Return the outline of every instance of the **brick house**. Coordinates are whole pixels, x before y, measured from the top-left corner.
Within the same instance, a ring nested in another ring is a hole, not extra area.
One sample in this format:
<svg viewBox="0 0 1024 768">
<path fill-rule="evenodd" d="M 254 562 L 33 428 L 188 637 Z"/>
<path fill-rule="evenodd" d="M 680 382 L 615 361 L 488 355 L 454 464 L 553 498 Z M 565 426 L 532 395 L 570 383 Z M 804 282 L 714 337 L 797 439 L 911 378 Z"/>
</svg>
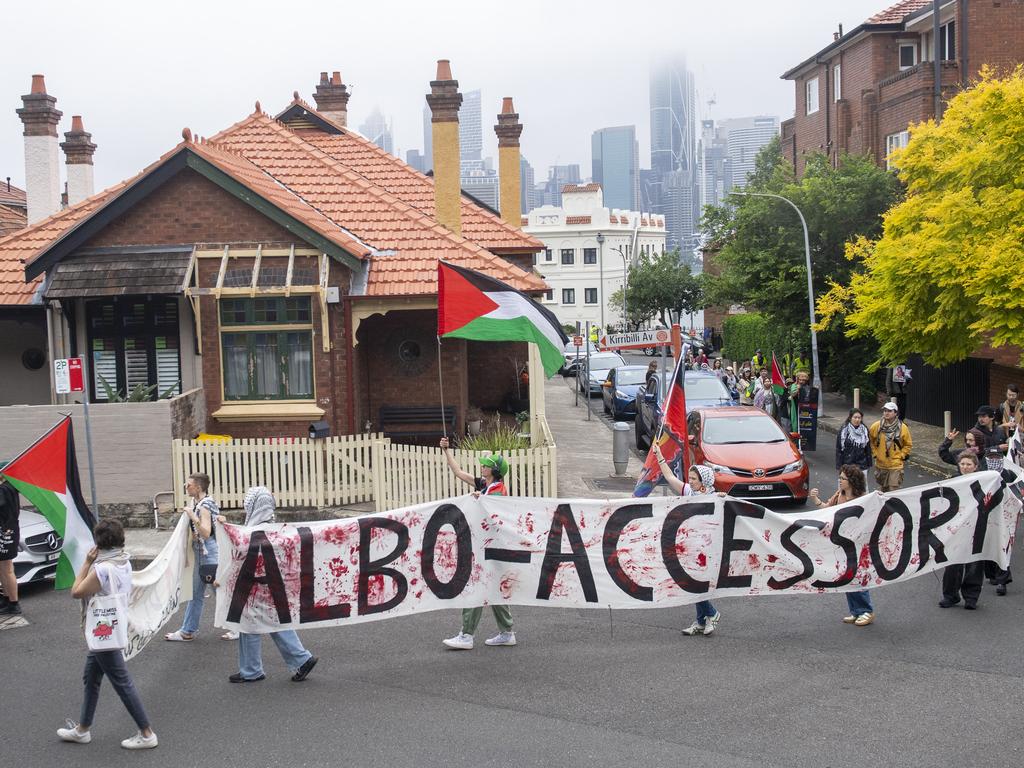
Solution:
<svg viewBox="0 0 1024 768">
<path fill-rule="evenodd" d="M 434 112 L 434 178 L 422 175 L 347 127 L 348 90 L 338 75 L 322 73 L 312 107 L 296 94 L 287 107 L 272 118 L 261 108 L 209 139 L 183 131 L 181 142 L 138 175 L 0 240 L 0 284 L 19 266 L 22 293 L 44 303 L 53 332 L 52 356 L 82 356 L 86 360 L 89 398 L 104 401 L 107 384 L 123 391 L 141 382 L 167 394 L 202 387 L 209 431 L 241 437 L 305 435 L 311 422 L 326 419 L 333 435 L 380 429 L 382 407 L 440 404 L 436 340 L 436 266 L 439 258 L 475 269 L 537 296 L 547 287 L 532 269 L 533 256 L 544 245 L 520 231 L 518 204 L 503 219 L 462 194 L 458 186 L 458 87 L 445 60 L 427 98 Z M 515 389 L 517 377 L 503 357 L 529 358 L 525 344 L 493 345 L 446 339 L 441 348 L 445 403 L 455 408 L 456 430 L 462 431 L 468 407 L 495 408 Z M 514 153 L 517 180 L 519 121 L 508 100 L 496 126 L 505 153 Z M 502 183 L 510 189 L 519 203 L 519 185 Z"/>
<path fill-rule="evenodd" d="M 890 151 L 906 145 L 909 125 L 936 117 L 936 94 L 944 102 L 976 77 L 984 65 L 1007 70 L 1024 60 L 1024 2 L 1017 0 L 994 2 L 939 0 L 938 36 L 935 32 L 935 0 L 902 0 L 844 34 L 841 27 L 830 44 L 784 73 L 781 78 L 793 81 L 795 89 L 795 115 L 781 124 L 782 148 L 798 175 L 802 173 L 808 153 L 824 153 L 835 163 L 842 154 L 867 154 L 883 167 Z M 936 88 L 936 59 L 940 74 L 938 92 Z"/>
<path fill-rule="evenodd" d="M 936 35 L 935 0 L 901 0 L 844 34 L 841 27 L 830 44 L 781 75 L 795 84 L 795 115 L 781 124 L 782 150 L 798 175 L 802 173 L 809 153 L 824 153 L 836 164 L 843 153 L 868 155 L 885 168 L 890 151 L 906 145 L 911 125 L 936 117 L 936 105 L 946 101 L 976 78 L 984 65 L 1006 72 L 1024 61 L 1024 0 L 940 0 Z M 1024 350 L 1020 347 L 984 347 L 972 356 L 976 359 L 936 371 L 916 361 L 919 370 L 928 376 L 928 391 L 961 392 L 966 382 L 984 381 L 970 396 L 979 402 L 1000 403 L 1010 382 L 1024 383 L 1024 369 L 1019 367 Z M 920 401 L 910 404 L 911 416 L 925 420 L 941 420 L 941 409 Z M 936 90 L 936 59 L 939 64 L 939 86 Z"/>
</svg>

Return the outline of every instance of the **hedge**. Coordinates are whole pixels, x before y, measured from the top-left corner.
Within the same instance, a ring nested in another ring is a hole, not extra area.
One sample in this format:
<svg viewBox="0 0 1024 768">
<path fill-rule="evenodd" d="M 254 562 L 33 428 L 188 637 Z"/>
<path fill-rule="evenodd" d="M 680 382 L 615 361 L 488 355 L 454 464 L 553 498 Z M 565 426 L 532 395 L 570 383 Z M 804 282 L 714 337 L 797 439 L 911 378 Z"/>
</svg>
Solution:
<svg viewBox="0 0 1024 768">
<path fill-rule="evenodd" d="M 764 316 L 757 312 L 728 316 L 723 322 L 723 347 L 721 351 L 724 357 L 734 362 L 751 360 L 756 349 L 760 349 L 769 361 L 773 350 L 780 361 L 787 352 L 802 349 L 808 356 L 810 351 L 809 332 L 804 339 L 802 333 L 775 326 Z"/>
</svg>

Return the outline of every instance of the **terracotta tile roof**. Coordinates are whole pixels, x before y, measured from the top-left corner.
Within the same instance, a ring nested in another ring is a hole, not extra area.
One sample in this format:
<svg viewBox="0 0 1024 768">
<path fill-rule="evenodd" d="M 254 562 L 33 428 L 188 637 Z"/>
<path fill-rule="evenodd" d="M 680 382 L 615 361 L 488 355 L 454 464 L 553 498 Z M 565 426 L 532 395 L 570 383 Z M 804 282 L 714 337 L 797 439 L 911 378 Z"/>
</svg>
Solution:
<svg viewBox="0 0 1024 768">
<path fill-rule="evenodd" d="M 590 215 L 576 215 L 574 216 L 567 216 L 565 221 L 567 225 L 591 224 L 592 218 Z"/>
<path fill-rule="evenodd" d="M 597 183 L 589 183 L 584 185 L 570 184 L 563 185 L 562 190 L 562 194 L 571 193 L 590 192 L 601 191 L 601 185 Z"/>
<path fill-rule="evenodd" d="M 25 209 L 21 207 L 10 207 L 0 203 L 0 236 L 8 234 L 24 228 L 27 224 L 27 218 Z"/>
<path fill-rule="evenodd" d="M 317 131 L 294 131 L 265 115 L 255 114 L 210 140 L 243 156 L 332 220 L 345 223 L 346 228 L 379 252 L 371 258 L 367 295 L 424 295 L 436 292 L 436 261 L 441 258 L 487 273 L 525 291 L 546 290 L 546 284 L 537 276 L 519 268 L 470 239 L 454 234 L 420 209 L 394 193 L 379 186 L 309 140 L 327 135 Z"/>
<path fill-rule="evenodd" d="M 901 0 L 901 1 L 870 17 L 864 23 L 869 25 L 901 23 L 905 17 L 925 7 L 933 4 L 933 0 Z"/>
<path fill-rule="evenodd" d="M 26 207 L 27 200 L 25 191 L 12 185 L 8 188 L 7 182 L 0 182 L 0 205 L 4 205 L 13 204 L 18 207 Z"/>
<path fill-rule="evenodd" d="M 433 178 L 422 174 L 361 135 L 338 126 L 339 134 L 330 134 L 313 127 L 301 127 L 297 124 L 294 131 L 306 141 L 378 187 L 394 195 L 431 218 L 436 217 Z M 461 223 L 463 235 L 488 250 L 541 251 L 544 247 L 542 242 L 516 228 L 510 226 L 498 216 L 477 204 L 470 196 L 462 195 Z M 292 101 L 292 106 L 297 104 L 327 122 L 332 122 L 302 100 Z M 214 138 L 230 133 L 230 129 Z"/>
</svg>

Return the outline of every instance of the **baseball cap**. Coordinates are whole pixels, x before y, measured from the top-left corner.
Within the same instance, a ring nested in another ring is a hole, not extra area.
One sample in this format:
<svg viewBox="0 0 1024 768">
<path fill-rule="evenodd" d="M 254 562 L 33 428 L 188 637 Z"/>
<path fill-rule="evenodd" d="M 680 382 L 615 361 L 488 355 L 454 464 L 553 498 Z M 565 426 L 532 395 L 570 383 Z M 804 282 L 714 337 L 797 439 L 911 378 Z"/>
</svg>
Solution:
<svg viewBox="0 0 1024 768">
<path fill-rule="evenodd" d="M 882 407 L 883 411 L 884 410 L 898 411 L 898 407 L 895 403 L 891 402 L 886 402 Z"/>
<path fill-rule="evenodd" d="M 508 476 L 509 464 L 505 458 L 498 454 L 492 454 L 481 459 L 481 465 L 495 469 L 504 477 Z"/>
</svg>

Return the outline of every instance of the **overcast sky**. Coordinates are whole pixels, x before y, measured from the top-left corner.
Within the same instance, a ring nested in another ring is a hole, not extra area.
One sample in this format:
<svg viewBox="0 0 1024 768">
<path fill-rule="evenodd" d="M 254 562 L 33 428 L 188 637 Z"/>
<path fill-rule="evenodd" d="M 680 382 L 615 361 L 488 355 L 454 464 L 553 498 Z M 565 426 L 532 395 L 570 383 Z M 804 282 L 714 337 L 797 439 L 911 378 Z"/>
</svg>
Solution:
<svg viewBox="0 0 1024 768">
<path fill-rule="evenodd" d="M 590 135 L 594 129 L 613 125 L 636 124 L 642 167 L 649 167 L 648 75 L 652 56 L 680 51 L 695 74 L 701 104 L 698 117 L 728 118 L 759 114 L 792 116 L 794 89 L 778 75 L 828 44 L 840 23 L 847 31 L 896 0 L 560 0 L 503 2 L 451 0 L 333 0 L 165 2 L 158 0 L 90 2 L 31 0 L 4 8 L 5 36 L 0 54 L 0 175 L 23 187 L 24 171 L 22 128 L 16 112 L 35 72 L 45 74 L 47 89 L 64 113 L 59 132 L 70 130 L 71 115 L 80 113 L 97 146 L 95 170 L 97 190 L 130 176 L 178 143 L 182 127 L 209 136 L 250 114 L 257 98 L 272 115 L 284 107 L 296 89 L 309 102 L 321 70 L 339 70 L 352 89 L 349 125 L 357 127 L 376 105 L 392 119 L 397 149 L 422 149 L 422 106 L 439 58 L 449 58 L 462 91 L 482 89 L 485 155 L 495 155 L 494 119 L 502 96 L 512 95 L 524 126 L 521 148 L 541 181 L 551 163 L 580 163 L 585 177 L 590 173 Z"/>
</svg>

